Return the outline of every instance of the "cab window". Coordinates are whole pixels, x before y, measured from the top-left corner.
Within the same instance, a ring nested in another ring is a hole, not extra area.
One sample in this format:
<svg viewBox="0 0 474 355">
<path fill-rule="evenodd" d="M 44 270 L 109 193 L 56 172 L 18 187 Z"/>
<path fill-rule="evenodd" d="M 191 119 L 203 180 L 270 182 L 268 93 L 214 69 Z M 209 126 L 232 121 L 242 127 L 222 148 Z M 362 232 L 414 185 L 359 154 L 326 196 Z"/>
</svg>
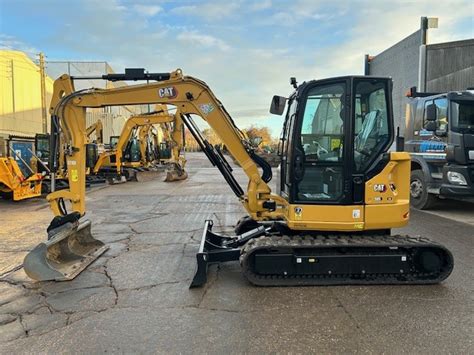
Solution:
<svg viewBox="0 0 474 355">
<path fill-rule="evenodd" d="M 316 88 L 309 93 L 306 103 L 301 130 L 301 145 L 305 155 L 306 161 L 342 161 L 343 122 L 343 110 L 341 102 L 341 98 L 344 92 L 344 84 L 337 84 L 328 86 Z"/>
<path fill-rule="evenodd" d="M 357 172 L 364 172 L 380 153 L 390 142 L 390 137 L 388 116 L 386 84 L 382 82 L 360 81 L 355 84 L 355 93 L 356 97 L 355 104 L 355 128 L 354 151 L 354 162 Z"/>
<path fill-rule="evenodd" d="M 295 186 L 297 201 L 323 201 L 332 202 L 344 198 L 343 184 L 344 178 L 343 161 L 344 117 L 346 111 L 342 103 L 346 92 L 346 82 L 341 82 L 312 88 L 308 93 L 304 107 L 303 117 L 299 139 L 298 150 L 304 154 L 304 172 L 302 177 Z"/>
</svg>

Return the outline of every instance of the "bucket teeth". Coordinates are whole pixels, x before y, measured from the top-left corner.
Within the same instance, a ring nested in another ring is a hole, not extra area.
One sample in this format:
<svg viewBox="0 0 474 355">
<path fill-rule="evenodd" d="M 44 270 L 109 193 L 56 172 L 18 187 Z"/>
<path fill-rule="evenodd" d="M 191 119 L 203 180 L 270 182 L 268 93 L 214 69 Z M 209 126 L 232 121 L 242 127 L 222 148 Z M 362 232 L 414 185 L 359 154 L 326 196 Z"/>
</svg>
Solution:
<svg viewBox="0 0 474 355">
<path fill-rule="evenodd" d="M 88 219 L 80 223 L 75 223 L 69 222 L 49 231 L 49 237 L 48 241 L 41 243 L 26 255 L 23 265 L 26 273 L 29 277 L 37 281 L 43 281 L 54 280 L 59 281 L 72 280 L 89 265 L 108 249 L 104 243 L 94 238 L 91 233 L 91 223 Z"/>
</svg>

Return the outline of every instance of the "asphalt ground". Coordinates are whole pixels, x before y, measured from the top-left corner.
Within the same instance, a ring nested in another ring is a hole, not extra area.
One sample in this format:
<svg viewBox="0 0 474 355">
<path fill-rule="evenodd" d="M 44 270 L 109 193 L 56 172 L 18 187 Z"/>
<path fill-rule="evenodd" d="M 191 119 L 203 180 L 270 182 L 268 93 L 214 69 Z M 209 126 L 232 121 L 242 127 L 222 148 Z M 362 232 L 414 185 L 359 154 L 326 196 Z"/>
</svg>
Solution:
<svg viewBox="0 0 474 355">
<path fill-rule="evenodd" d="M 430 212 L 412 211 L 410 226 L 393 232 L 426 236 L 447 246 L 454 254 L 455 268 L 451 276 L 440 285 L 420 286 L 359 286 L 262 288 L 251 286 L 241 275 L 238 262 L 211 266 L 207 286 L 197 289 L 187 289 L 195 270 L 195 257 L 205 219 L 214 219 L 216 231 L 231 232 L 234 224 L 245 212 L 217 170 L 210 165 L 202 154 L 188 154 L 188 180 L 171 183 L 162 182 L 164 175 L 148 182 L 93 187 L 87 194 L 87 217 L 92 220 L 92 233 L 110 246 L 110 250 L 73 281 L 35 283 L 28 279 L 22 269 L 12 272 L 31 248 L 46 237 L 46 229 L 52 216 L 43 199 L 37 199 L 15 203 L 0 200 L 0 347 L 0 353 L 230 353 L 430 353 L 474 353 L 473 278 L 474 204 L 449 202 Z M 246 182 L 241 169 L 234 169 L 238 180 Z"/>
</svg>

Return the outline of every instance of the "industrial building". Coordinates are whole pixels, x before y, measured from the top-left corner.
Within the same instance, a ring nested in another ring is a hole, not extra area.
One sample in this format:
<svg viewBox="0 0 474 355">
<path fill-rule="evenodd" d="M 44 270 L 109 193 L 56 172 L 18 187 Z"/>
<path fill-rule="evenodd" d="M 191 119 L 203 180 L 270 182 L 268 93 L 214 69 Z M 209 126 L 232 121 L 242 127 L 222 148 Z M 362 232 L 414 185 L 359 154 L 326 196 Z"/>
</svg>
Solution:
<svg viewBox="0 0 474 355">
<path fill-rule="evenodd" d="M 408 100 L 405 95 L 409 88 L 416 86 L 419 92 L 443 92 L 461 90 L 465 90 L 470 87 L 474 87 L 474 39 L 470 39 L 436 44 L 428 44 L 429 29 L 438 27 L 438 18 L 421 17 L 421 28 L 376 56 L 365 55 L 365 75 L 384 76 L 390 76 L 393 80 L 393 98 L 395 127 L 399 127 L 402 135 L 405 121 L 405 110 Z"/>
<path fill-rule="evenodd" d="M 104 62 L 46 61 L 43 54 L 39 54 L 38 64 L 24 52 L 13 50 L 0 50 L 0 85 L 1 91 L 0 100 L 0 156 L 9 156 L 12 149 L 27 162 L 31 157 L 30 150 L 35 151 L 34 137 L 38 134 L 47 134 L 50 130 L 50 122 L 48 110 L 53 90 L 54 79 L 65 73 L 71 75 L 100 75 L 114 72 L 109 64 Z M 111 136 L 119 136 L 124 123 L 129 116 L 144 111 L 143 107 L 119 106 L 119 107 L 99 109 L 88 109 L 87 116 L 87 125 L 90 126 L 100 119 L 103 125 L 103 136 L 106 143 Z M 89 80 L 76 83 L 76 89 L 93 87 L 100 88 L 104 85 L 102 80 Z M 107 86 L 122 86 L 127 84 L 121 82 L 112 83 L 107 82 Z M 24 165 L 20 160 L 19 165 Z"/>
<path fill-rule="evenodd" d="M 29 136 L 38 133 L 46 133 L 45 129 L 49 126 L 46 115 L 46 108 L 50 101 L 53 89 L 53 80 L 39 69 L 41 68 L 36 64 L 23 52 L 10 50 L 2 50 L 0 53 L 0 86 L 2 94 L 0 96 L 0 135 L 4 136 L 13 135 Z"/>
</svg>

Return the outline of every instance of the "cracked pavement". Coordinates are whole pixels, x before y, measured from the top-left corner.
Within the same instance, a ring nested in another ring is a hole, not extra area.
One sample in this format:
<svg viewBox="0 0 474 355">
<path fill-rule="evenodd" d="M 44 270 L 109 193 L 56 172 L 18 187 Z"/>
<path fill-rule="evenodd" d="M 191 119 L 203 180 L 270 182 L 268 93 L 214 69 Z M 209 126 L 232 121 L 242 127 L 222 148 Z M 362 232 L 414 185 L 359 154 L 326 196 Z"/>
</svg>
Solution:
<svg viewBox="0 0 474 355">
<path fill-rule="evenodd" d="M 0 346 L 0 353 L 99 353 L 103 352 L 144 353 L 259 353 L 263 352 L 322 353 L 473 353 L 473 261 L 474 221 L 464 215 L 474 216 L 474 205 L 456 203 L 456 208 L 462 212 L 438 210 L 434 213 L 412 212 L 411 226 L 395 232 L 426 236 L 447 246 L 455 256 L 455 269 L 450 278 L 440 285 L 424 286 L 405 286 L 260 288 L 251 286 L 243 279 L 238 262 L 210 266 L 208 283 L 200 289 L 187 289 L 195 271 L 195 257 L 205 219 L 214 219 L 216 231 L 231 232 L 234 224 L 245 212 L 217 170 L 210 165 L 202 154 L 188 154 L 189 180 L 172 183 L 162 183 L 163 174 L 153 181 L 92 188 L 87 195 L 87 216 L 92 222 L 93 235 L 110 246 L 109 250 L 73 281 L 34 283 L 18 267 L 27 252 L 46 236 L 46 228 L 52 216 L 44 201 L 36 199 L 16 203 L 0 201 Z M 234 169 L 238 180 L 244 182 L 245 178 L 240 169 Z"/>
</svg>

